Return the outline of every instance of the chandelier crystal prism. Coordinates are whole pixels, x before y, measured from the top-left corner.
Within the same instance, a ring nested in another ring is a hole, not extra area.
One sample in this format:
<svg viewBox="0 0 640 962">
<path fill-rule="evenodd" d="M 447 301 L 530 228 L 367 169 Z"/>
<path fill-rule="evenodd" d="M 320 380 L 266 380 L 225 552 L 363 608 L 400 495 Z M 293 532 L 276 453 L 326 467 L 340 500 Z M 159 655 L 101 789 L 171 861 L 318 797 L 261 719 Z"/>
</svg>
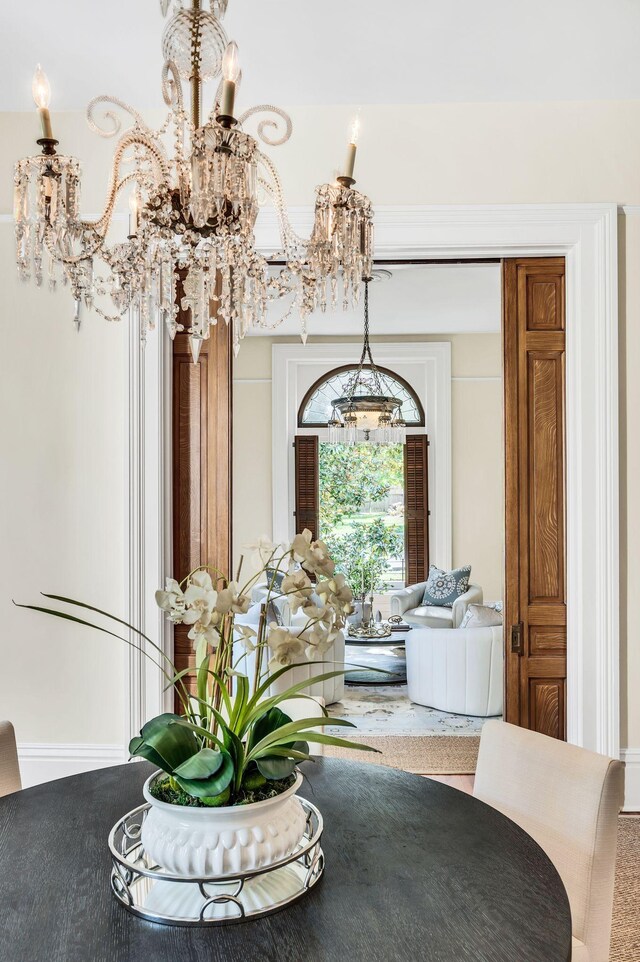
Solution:
<svg viewBox="0 0 640 962">
<path fill-rule="evenodd" d="M 228 0 L 193 0 L 188 7 L 160 0 L 161 13 L 169 16 L 163 35 L 162 95 L 169 112 L 160 129 L 151 129 L 135 109 L 116 97 L 96 96 L 86 108 L 89 128 L 103 138 L 117 138 L 104 210 L 96 220 L 83 220 L 80 214 L 81 168 L 76 158 L 58 153 L 49 112 L 50 86 L 39 64 L 32 85 L 42 127 L 41 153 L 16 163 L 14 204 L 17 263 L 21 278 L 50 286 L 68 285 L 75 303 L 74 320 L 79 327 L 81 305 L 111 321 L 130 312 L 144 342 L 148 331 L 163 323 L 172 338 L 182 329 L 189 333 L 194 362 L 211 326 L 221 319 L 231 326 L 234 352 L 251 326 L 267 326 L 267 304 L 283 297 L 282 319 L 298 314 L 305 340 L 307 315 L 317 308 L 357 305 L 362 277 L 371 274 L 373 250 L 373 210 L 368 198 L 353 188 L 357 133 L 352 132 L 344 175 L 316 189 L 314 225 L 309 239 L 301 238 L 291 227 L 276 166 L 260 144 L 273 148 L 289 140 L 292 122 L 281 108 L 260 104 L 235 117 L 235 100 L 241 80 L 238 45 L 229 42 L 222 23 Z M 262 203 L 271 202 L 277 213 L 281 249 L 270 256 L 276 267 L 256 248 L 255 227 Z M 118 226 L 117 208 L 121 194 L 129 194 L 129 231 L 112 240 Z M 203 87 L 206 81 L 218 81 L 209 115 L 203 117 Z M 245 129 L 249 120 L 262 114 L 255 137 Z M 115 109 L 131 118 L 125 131 Z M 186 106 L 184 85 L 189 89 L 190 105 Z"/>
<path fill-rule="evenodd" d="M 406 436 L 406 425 L 401 412 L 402 400 L 385 394 L 379 371 L 374 362 L 369 341 L 369 290 L 370 276 L 364 278 L 364 334 L 362 351 L 358 366 L 349 379 L 344 396 L 337 398 L 333 401 L 332 415 L 328 423 L 330 444 L 342 443 L 351 445 L 361 442 L 372 442 L 385 445 L 404 443 Z"/>
</svg>

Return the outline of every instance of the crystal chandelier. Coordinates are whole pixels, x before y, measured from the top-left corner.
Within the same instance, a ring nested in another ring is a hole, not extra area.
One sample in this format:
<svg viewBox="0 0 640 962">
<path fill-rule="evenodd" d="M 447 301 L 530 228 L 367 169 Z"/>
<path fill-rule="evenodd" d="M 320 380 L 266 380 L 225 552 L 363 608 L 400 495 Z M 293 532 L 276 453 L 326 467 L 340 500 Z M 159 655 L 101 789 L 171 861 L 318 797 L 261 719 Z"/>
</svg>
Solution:
<svg viewBox="0 0 640 962">
<path fill-rule="evenodd" d="M 117 137 L 104 210 L 96 221 L 82 220 L 79 209 L 81 173 L 77 159 L 57 152 L 49 113 L 50 85 L 39 66 L 34 77 L 33 92 L 42 125 L 41 154 L 20 160 L 15 166 L 15 210 L 17 261 L 21 276 L 54 289 L 58 282 L 68 285 L 75 303 L 74 320 L 79 327 L 81 306 L 95 309 L 104 319 L 115 320 L 130 311 L 144 342 L 147 332 L 164 321 L 171 337 L 187 328 L 195 362 L 212 325 L 221 318 L 231 326 L 234 352 L 251 325 L 265 326 L 268 301 L 291 294 L 284 317 L 298 312 L 306 339 L 305 318 L 316 307 L 357 304 L 361 277 L 371 274 L 373 211 L 369 199 L 353 188 L 357 132 L 352 133 L 345 170 L 335 183 L 318 186 L 311 239 L 302 238 L 291 228 L 276 167 L 258 143 L 274 146 L 287 142 L 292 132 L 291 120 L 282 109 L 262 104 L 235 117 L 235 100 L 241 78 L 237 44 L 229 43 L 221 22 L 229 0 L 192 0 L 189 7 L 176 3 L 163 32 L 162 96 L 169 112 L 160 129 L 151 129 L 135 109 L 115 97 L 95 97 L 86 108 L 89 127 L 101 137 Z M 254 230 L 261 202 L 271 202 L 277 211 L 281 248 L 273 258 L 284 265 L 275 274 L 256 248 Z M 129 194 L 129 236 L 107 241 L 120 193 Z M 202 91 L 206 81 L 219 81 L 209 115 L 203 116 Z M 265 114 L 254 137 L 244 129 L 255 114 Z M 131 124 L 124 132 L 113 105 L 131 117 Z M 161 12 L 166 18 L 171 0 L 160 0 Z M 184 83 L 190 89 L 190 111 L 185 104 Z M 95 112 L 107 105 L 102 121 L 99 125 Z"/>
<path fill-rule="evenodd" d="M 362 352 L 358 366 L 347 383 L 345 395 L 334 400 L 332 415 L 328 423 L 330 443 L 354 444 L 363 441 L 384 444 L 404 443 L 406 435 L 406 426 L 401 413 L 402 400 L 385 394 L 380 375 L 372 356 L 369 339 L 369 290 L 370 276 L 364 278 L 364 335 Z"/>
</svg>

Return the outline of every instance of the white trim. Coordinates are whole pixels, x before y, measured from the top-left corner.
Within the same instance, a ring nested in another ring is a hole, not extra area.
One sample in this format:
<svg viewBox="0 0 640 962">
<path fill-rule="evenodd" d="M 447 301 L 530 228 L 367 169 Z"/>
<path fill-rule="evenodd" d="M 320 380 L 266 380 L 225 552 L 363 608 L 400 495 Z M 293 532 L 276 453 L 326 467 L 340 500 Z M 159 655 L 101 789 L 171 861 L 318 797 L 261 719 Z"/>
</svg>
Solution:
<svg viewBox="0 0 640 962">
<path fill-rule="evenodd" d="M 18 743 L 18 756 L 23 789 L 48 781 L 100 768 L 126 763 L 128 755 L 121 745 L 37 743 Z"/>
<path fill-rule="evenodd" d="M 452 376 L 452 382 L 502 382 L 502 377 L 498 376 Z"/>
<path fill-rule="evenodd" d="M 621 750 L 621 759 L 625 764 L 625 798 L 623 810 L 630 812 L 640 812 L 640 748 L 627 748 Z"/>
<path fill-rule="evenodd" d="M 451 386 L 451 344 L 447 342 L 384 342 L 376 345 L 375 354 L 380 365 L 394 369 L 401 363 L 421 366 L 424 373 L 420 385 L 413 378 L 412 385 L 424 407 L 427 422 L 425 428 L 430 440 L 429 467 L 430 539 L 432 559 L 447 570 L 451 567 L 452 549 Z M 305 429 L 297 429 L 297 413 L 302 399 L 297 392 L 298 368 L 308 366 L 325 366 L 327 372 L 353 359 L 353 345 L 344 343 L 324 344 L 274 344 L 272 348 L 272 450 L 273 494 L 273 537 L 276 542 L 292 538 L 294 534 L 295 465 L 292 446 L 295 433 L 305 433 Z M 322 439 L 327 432 L 313 429 Z"/>
<path fill-rule="evenodd" d="M 567 381 L 566 404 L 567 454 L 567 548 L 568 652 L 568 740 L 618 758 L 619 752 L 619 514 L 617 240 L 618 207 L 614 204 L 520 205 L 376 208 L 376 257 L 406 259 L 504 257 L 557 255 L 566 257 L 567 333 Z M 278 247 L 276 216 L 264 210 L 259 218 L 258 243 L 267 251 Z M 308 207 L 291 210 L 292 228 L 303 233 L 310 228 L 312 213 Z M 274 383 L 274 399 L 283 386 Z"/>
<path fill-rule="evenodd" d="M 171 564 L 171 344 L 161 331 L 142 345 L 137 326 L 129 319 L 128 379 L 129 388 L 128 405 L 129 450 L 127 488 L 128 519 L 127 564 L 129 592 L 127 621 L 145 634 L 169 656 L 173 652 L 170 627 L 155 603 L 155 590 L 163 585 Z M 148 718 L 170 709 L 170 693 L 164 691 L 165 683 L 160 667 L 135 648 L 127 646 L 125 668 L 127 683 L 126 743 L 137 733 Z M 141 639 L 134 631 L 129 631 L 130 641 L 140 643 Z M 146 650 L 156 660 L 162 659 L 147 643 Z"/>
</svg>

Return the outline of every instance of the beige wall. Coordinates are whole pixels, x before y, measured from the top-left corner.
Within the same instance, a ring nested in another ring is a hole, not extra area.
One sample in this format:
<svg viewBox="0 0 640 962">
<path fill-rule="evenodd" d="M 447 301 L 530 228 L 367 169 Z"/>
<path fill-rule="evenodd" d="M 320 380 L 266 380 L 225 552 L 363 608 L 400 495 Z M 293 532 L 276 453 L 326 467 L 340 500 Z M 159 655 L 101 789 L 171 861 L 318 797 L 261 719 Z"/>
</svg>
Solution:
<svg viewBox="0 0 640 962">
<path fill-rule="evenodd" d="M 472 580 L 483 587 L 486 599 L 502 599 L 503 569 L 503 505 L 501 342 L 499 334 L 426 336 L 422 340 L 450 341 L 452 348 L 452 481 L 453 565 L 472 564 Z M 244 547 L 262 533 L 272 535 L 272 479 L 271 350 L 273 343 L 292 342 L 289 338 L 252 337 L 245 340 L 234 368 L 234 512 L 233 525 L 235 566 Z M 393 342 L 416 342 L 419 338 L 393 335 Z M 353 338 L 330 338 L 331 342 L 353 342 Z M 319 343 L 325 339 L 313 338 L 308 342 Z M 373 344 L 386 338 L 372 338 Z"/>
<path fill-rule="evenodd" d="M 22 586 L 24 566 L 33 559 L 47 559 L 48 570 L 27 567 L 35 590 L 50 585 L 82 585 L 90 575 L 77 564 L 77 553 L 60 545 L 68 542 L 65 521 L 87 548 L 96 571 L 91 580 L 96 596 L 112 598 L 115 608 L 123 591 L 122 556 L 122 383 L 123 345 L 119 331 L 93 318 L 80 341 L 58 333 L 69 323 L 69 301 L 57 305 L 44 293 L 17 287 L 10 249 L 11 225 L 3 222 L 0 273 L 4 296 L 0 314 L 4 338 L 0 361 L 0 382 L 6 395 L 1 438 L 3 457 L 10 456 L 10 477 L 3 486 L 2 611 L 0 714 L 11 712 L 18 719 L 21 738 L 37 741 L 118 741 L 120 731 L 122 654 L 100 643 L 69 648 L 65 633 L 34 634 L 6 600 Z M 640 379 L 637 375 L 640 342 L 640 101 L 570 103 L 464 104 L 363 107 L 361 144 L 355 176 L 376 205 L 609 202 L 639 206 L 621 219 L 620 308 L 621 371 L 621 607 L 623 631 L 621 744 L 640 748 L 640 644 L 634 605 L 640 561 Z M 342 135 L 352 111 L 349 107 L 295 107 L 293 140 L 275 153 L 290 204 L 309 205 L 313 187 L 330 177 L 343 156 Z M 85 211 L 95 213 L 102 205 L 112 143 L 88 134 L 81 114 L 53 115 L 63 148 L 78 153 L 86 169 Z M 69 349 L 78 364 L 68 375 L 53 379 L 46 405 L 60 416 L 45 423 L 54 436 L 73 421 L 77 407 L 93 399 L 100 444 L 90 430 L 89 451 L 76 433 L 71 457 L 63 456 L 64 447 L 36 430 L 41 415 L 35 402 L 37 384 L 55 370 L 64 370 Z M 34 114 L 0 114 L 0 215 L 11 214 L 12 160 L 32 150 L 38 127 Z M 74 687 L 60 666 L 71 667 L 72 653 L 83 651 L 75 684 L 81 706 L 88 704 L 87 684 L 100 678 L 100 709 L 79 732 L 70 717 Z M 41 477 L 47 494 L 46 511 L 57 519 L 53 528 L 40 523 L 40 499 L 33 496 L 34 477 Z M 40 708 L 35 714 L 29 709 L 26 664 L 35 657 L 39 673 L 32 683 Z M 90 365 L 98 357 L 105 380 L 89 377 Z M 70 463 L 84 483 L 70 479 Z M 18 453 L 25 446 L 35 465 Z M 103 523 L 109 538 L 99 536 Z"/>
</svg>

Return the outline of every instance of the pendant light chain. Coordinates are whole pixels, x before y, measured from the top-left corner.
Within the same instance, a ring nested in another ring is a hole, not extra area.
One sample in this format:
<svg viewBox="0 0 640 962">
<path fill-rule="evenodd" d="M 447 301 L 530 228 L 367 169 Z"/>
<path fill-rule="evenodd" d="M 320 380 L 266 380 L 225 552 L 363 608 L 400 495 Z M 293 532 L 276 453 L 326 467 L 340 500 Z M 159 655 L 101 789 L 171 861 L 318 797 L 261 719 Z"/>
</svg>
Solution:
<svg viewBox="0 0 640 962">
<path fill-rule="evenodd" d="M 347 397 L 353 397 L 360 384 L 373 387 L 373 392 L 381 396 L 384 392 L 379 373 L 372 356 L 369 338 L 369 288 L 370 278 L 366 277 L 363 279 L 364 285 L 364 334 L 362 351 L 358 367 L 347 384 L 346 393 Z M 365 374 L 365 368 L 369 369 Z M 367 378 L 370 383 L 367 385 Z"/>
</svg>

